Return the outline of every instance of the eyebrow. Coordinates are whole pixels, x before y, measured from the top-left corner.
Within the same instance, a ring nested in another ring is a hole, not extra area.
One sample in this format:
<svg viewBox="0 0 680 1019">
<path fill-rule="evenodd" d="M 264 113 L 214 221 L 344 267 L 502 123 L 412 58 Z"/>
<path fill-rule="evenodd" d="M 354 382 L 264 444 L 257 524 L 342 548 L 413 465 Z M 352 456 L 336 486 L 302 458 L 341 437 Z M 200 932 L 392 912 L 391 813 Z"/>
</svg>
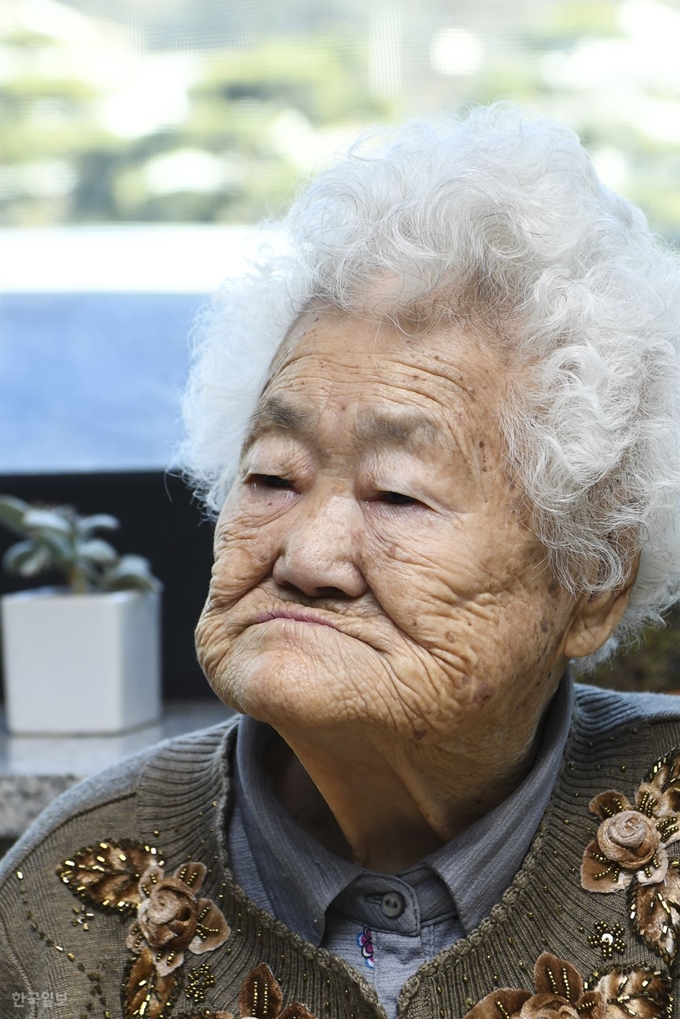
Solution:
<svg viewBox="0 0 680 1019">
<path fill-rule="evenodd" d="M 242 454 L 246 452 L 256 441 L 266 434 L 277 432 L 289 434 L 296 436 L 308 436 L 312 427 L 314 416 L 311 412 L 296 408 L 279 398 L 273 396 L 267 398 L 257 409 L 250 419 L 250 423 L 243 442 Z"/>
<path fill-rule="evenodd" d="M 431 417 L 417 411 L 379 411 L 369 410 L 359 414 L 355 428 L 355 436 L 359 445 L 365 447 L 379 446 L 383 447 L 404 448 L 413 451 L 428 445 L 443 444 L 442 431 Z M 272 396 L 263 402 L 252 417 L 243 445 L 243 454 L 262 436 L 273 433 L 282 433 L 310 440 L 316 416 L 310 411 L 295 407 L 278 397 Z"/>
<path fill-rule="evenodd" d="M 385 411 L 368 411 L 359 415 L 356 425 L 356 435 L 360 444 L 366 446 L 374 445 L 405 448 L 416 451 L 426 445 L 442 444 L 442 432 L 435 422 L 428 416 L 420 412 L 408 411 L 389 412 Z"/>
</svg>

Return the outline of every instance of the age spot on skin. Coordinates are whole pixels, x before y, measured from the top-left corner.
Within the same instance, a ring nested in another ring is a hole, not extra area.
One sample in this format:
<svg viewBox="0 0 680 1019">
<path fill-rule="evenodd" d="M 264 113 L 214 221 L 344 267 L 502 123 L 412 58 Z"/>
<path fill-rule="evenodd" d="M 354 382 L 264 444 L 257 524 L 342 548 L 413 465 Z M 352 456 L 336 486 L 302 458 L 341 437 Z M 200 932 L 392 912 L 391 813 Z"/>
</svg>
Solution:
<svg viewBox="0 0 680 1019">
<path fill-rule="evenodd" d="M 540 627 L 543 633 L 548 633 L 550 629 L 550 624 L 548 618 L 543 618 L 540 623 Z"/>
<path fill-rule="evenodd" d="M 483 680 L 480 684 L 478 689 L 474 696 L 474 701 L 476 704 L 483 705 L 492 695 L 491 691 L 487 682 Z"/>
<path fill-rule="evenodd" d="M 465 687 L 469 684 L 469 676 L 463 673 L 459 673 L 454 678 L 454 687 L 456 690 L 460 690 Z M 477 696 L 475 696 L 475 700 L 477 700 Z"/>
</svg>

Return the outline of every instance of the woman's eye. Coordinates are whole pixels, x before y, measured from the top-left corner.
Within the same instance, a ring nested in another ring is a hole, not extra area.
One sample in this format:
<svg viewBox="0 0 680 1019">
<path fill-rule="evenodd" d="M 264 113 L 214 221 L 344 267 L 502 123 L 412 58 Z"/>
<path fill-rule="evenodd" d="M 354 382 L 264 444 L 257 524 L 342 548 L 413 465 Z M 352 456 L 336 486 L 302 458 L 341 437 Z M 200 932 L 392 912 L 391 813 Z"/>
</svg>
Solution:
<svg viewBox="0 0 680 1019">
<path fill-rule="evenodd" d="M 250 479 L 252 483 L 263 487 L 275 489 L 289 489 L 293 486 L 290 481 L 280 476 L 263 474 L 253 474 Z"/>
<path fill-rule="evenodd" d="M 381 493 L 380 498 L 381 501 L 391 505 L 413 505 L 417 504 L 418 500 L 398 492 L 388 491 Z"/>
</svg>

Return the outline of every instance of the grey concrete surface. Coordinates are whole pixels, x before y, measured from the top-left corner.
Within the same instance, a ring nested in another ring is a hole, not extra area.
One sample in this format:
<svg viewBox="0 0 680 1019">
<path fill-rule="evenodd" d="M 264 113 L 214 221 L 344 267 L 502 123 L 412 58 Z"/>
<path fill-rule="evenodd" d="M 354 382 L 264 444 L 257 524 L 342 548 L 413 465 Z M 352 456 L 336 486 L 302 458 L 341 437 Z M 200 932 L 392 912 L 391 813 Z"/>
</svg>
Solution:
<svg viewBox="0 0 680 1019">
<path fill-rule="evenodd" d="M 7 732 L 4 717 L 0 714 L 0 841 L 16 839 L 55 797 L 76 782 L 166 738 L 214 725 L 230 716 L 232 712 L 216 701 L 174 701 L 165 705 L 163 718 L 157 723 L 114 735 L 79 736 L 15 736 Z"/>
</svg>

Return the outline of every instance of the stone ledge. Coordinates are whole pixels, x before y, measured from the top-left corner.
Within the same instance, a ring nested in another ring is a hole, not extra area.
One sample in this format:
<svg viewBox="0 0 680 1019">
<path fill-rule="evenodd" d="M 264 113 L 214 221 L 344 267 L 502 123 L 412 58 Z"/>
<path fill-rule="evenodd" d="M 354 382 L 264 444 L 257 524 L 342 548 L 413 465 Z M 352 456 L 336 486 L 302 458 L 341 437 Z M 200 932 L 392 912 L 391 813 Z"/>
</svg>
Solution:
<svg viewBox="0 0 680 1019">
<path fill-rule="evenodd" d="M 80 779 L 77 775 L 50 775 L 40 776 L 18 775 L 1 775 L 0 780 L 0 838 L 16 839 L 50 803 L 55 798 Z"/>
<path fill-rule="evenodd" d="M 17 736 L 8 734 L 0 715 L 0 840 L 13 840 L 20 836 L 51 801 L 76 782 L 164 739 L 217 724 L 232 715 L 232 711 L 215 699 L 207 701 L 170 702 L 165 705 L 163 717 L 159 722 L 115 735 L 33 736 Z"/>
</svg>

